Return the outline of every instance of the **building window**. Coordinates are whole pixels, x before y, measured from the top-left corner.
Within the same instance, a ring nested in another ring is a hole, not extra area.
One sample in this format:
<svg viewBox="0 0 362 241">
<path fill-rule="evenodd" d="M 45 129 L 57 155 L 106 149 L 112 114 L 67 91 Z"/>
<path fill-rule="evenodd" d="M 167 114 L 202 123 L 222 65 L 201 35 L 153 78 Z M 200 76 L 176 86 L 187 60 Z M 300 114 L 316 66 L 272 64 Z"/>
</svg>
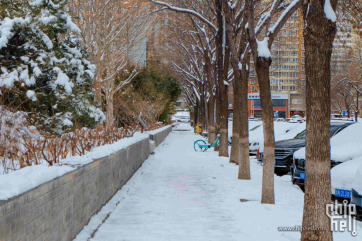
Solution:
<svg viewBox="0 0 362 241">
<path fill-rule="evenodd" d="M 255 99 L 253 100 L 254 104 L 254 108 L 260 108 L 261 106 L 261 104 L 260 99 Z"/>
<path fill-rule="evenodd" d="M 290 86 L 290 91 L 297 91 L 297 86 Z"/>
<path fill-rule="evenodd" d="M 285 100 L 275 99 L 273 99 L 272 102 L 272 106 L 275 107 L 285 107 Z"/>
</svg>

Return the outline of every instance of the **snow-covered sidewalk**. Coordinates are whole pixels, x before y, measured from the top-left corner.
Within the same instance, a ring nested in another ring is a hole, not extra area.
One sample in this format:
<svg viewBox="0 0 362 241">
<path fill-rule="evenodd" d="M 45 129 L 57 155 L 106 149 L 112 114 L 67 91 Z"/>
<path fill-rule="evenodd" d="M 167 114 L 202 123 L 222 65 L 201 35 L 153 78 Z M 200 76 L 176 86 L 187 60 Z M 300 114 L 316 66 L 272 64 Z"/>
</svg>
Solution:
<svg viewBox="0 0 362 241">
<path fill-rule="evenodd" d="M 254 158 L 250 159 L 252 181 L 242 181 L 237 179 L 237 166 L 228 163 L 228 158 L 218 157 L 217 153 L 212 150 L 203 153 L 194 151 L 193 142 L 201 137 L 190 131 L 176 131 L 171 133 L 161 145 L 155 150 L 155 154 L 149 157 L 142 166 L 128 182 L 102 209 L 81 232 L 75 240 L 94 240 L 105 241 L 122 240 L 126 241 L 151 240 L 160 241 L 193 240 L 197 241 L 262 240 L 300 240 L 300 232 L 278 232 L 278 227 L 289 227 L 300 226 L 302 221 L 303 201 L 303 193 L 290 183 L 290 176 L 279 177 L 275 176 L 276 205 L 260 205 L 261 192 L 262 168 Z M 354 239 L 350 233 L 334 233 L 334 240 L 359 240 L 362 233 L 361 222 L 358 226 L 359 235 Z"/>
</svg>

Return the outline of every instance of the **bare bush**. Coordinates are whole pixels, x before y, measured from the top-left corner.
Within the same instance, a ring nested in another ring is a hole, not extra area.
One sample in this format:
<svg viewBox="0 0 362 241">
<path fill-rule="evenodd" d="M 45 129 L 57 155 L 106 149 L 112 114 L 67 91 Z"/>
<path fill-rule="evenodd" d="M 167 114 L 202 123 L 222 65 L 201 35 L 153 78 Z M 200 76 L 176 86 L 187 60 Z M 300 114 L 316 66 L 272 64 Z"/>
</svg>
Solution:
<svg viewBox="0 0 362 241">
<path fill-rule="evenodd" d="M 96 147 L 114 143 L 124 138 L 132 137 L 136 131 L 140 131 L 141 127 L 139 125 L 129 126 L 122 128 L 93 129 L 83 128 L 76 131 L 58 136 L 44 136 L 37 132 L 35 128 L 27 125 L 26 114 L 21 112 L 13 112 L 6 110 L 0 106 L 0 163 L 3 169 L 3 173 L 6 174 L 10 171 L 14 171 L 21 168 L 29 166 L 42 164 L 44 161 L 50 166 L 61 163 L 61 160 L 73 156 L 80 156 L 92 151 Z M 163 126 L 160 124 L 148 124 L 150 130 L 154 130 Z"/>
</svg>

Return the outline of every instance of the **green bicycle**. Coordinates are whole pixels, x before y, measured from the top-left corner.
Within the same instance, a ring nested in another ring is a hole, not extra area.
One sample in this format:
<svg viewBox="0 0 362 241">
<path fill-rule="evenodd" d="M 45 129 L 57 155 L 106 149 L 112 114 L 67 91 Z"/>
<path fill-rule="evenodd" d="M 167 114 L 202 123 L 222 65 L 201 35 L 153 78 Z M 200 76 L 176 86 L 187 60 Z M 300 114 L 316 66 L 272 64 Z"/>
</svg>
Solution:
<svg viewBox="0 0 362 241">
<path fill-rule="evenodd" d="M 203 152 L 209 149 L 210 148 L 214 147 L 215 145 L 219 146 L 219 135 L 217 135 L 217 137 L 215 141 L 212 145 L 208 144 L 203 140 L 196 140 L 194 143 L 194 147 L 195 151 L 201 151 Z"/>
</svg>

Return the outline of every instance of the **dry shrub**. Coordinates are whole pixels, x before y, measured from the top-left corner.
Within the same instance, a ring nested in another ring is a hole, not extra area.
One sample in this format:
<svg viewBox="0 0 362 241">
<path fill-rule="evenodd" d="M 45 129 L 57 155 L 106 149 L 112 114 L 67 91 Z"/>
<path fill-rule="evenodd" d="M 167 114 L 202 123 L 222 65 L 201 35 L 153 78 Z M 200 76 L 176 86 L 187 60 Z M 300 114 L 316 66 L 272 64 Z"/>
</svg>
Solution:
<svg viewBox="0 0 362 241">
<path fill-rule="evenodd" d="M 93 129 L 83 128 L 76 131 L 58 136 L 44 136 L 39 134 L 34 127 L 30 127 L 26 125 L 26 114 L 18 112 L 13 113 L 0 108 L 0 161 L 5 173 L 14 170 L 28 166 L 41 164 L 44 160 L 50 167 L 55 164 L 59 164 L 61 160 L 68 157 L 84 155 L 88 152 L 90 152 L 96 147 L 114 143 L 126 137 L 132 137 L 134 133 L 141 130 L 140 125 L 127 126 L 123 128 L 115 128 L 104 129 L 100 127 Z M 150 130 L 158 129 L 164 125 L 158 123 L 147 124 Z"/>
</svg>

